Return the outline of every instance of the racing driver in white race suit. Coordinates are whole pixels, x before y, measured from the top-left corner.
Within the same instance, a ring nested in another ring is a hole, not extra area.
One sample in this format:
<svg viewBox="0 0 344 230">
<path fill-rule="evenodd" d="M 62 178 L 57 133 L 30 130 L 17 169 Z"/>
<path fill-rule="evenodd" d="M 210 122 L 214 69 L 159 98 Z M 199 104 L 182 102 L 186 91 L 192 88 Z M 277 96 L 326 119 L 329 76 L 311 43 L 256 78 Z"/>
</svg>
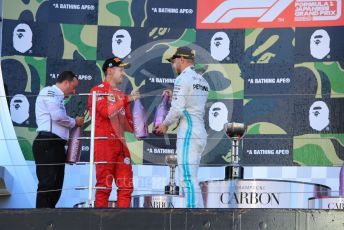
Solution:
<svg viewBox="0 0 344 230">
<path fill-rule="evenodd" d="M 207 101 L 209 86 L 206 80 L 194 70 L 194 51 L 188 47 L 183 46 L 178 48 L 175 54 L 167 60 L 172 63 L 172 67 L 179 76 L 176 78 L 172 96 L 170 91 L 166 90 L 172 98 L 171 107 L 163 123 L 154 128 L 157 134 L 165 134 L 171 124 L 177 122 L 178 127 L 177 136 L 176 150 L 178 162 L 178 170 L 180 185 L 183 189 L 185 195 L 187 208 L 203 208 L 203 202 L 202 195 L 197 178 L 198 169 L 203 150 L 205 149 L 207 138 L 204 121 L 205 107 Z"/>
</svg>

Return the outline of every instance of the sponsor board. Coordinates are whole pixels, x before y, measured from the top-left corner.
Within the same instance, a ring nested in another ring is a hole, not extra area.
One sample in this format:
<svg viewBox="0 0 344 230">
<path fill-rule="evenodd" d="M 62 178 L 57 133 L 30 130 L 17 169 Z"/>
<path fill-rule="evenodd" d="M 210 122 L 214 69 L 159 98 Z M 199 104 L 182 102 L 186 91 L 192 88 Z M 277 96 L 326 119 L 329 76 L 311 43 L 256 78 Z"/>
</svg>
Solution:
<svg viewBox="0 0 344 230">
<path fill-rule="evenodd" d="M 321 196 L 327 196 L 330 192 L 330 188 L 326 186 L 315 184 L 290 181 L 274 180 L 250 180 L 246 179 L 244 180 L 228 180 L 206 181 L 201 181 L 200 184 L 203 196 L 204 204 L 204 208 L 303 208 L 301 209 L 308 208 L 308 199 L 314 196 L 318 197 Z"/>
<path fill-rule="evenodd" d="M 242 152 L 240 164 L 245 165 L 254 165 L 262 163 L 266 165 L 293 165 L 292 159 L 292 139 L 286 135 L 246 135 L 243 141 L 243 152 Z"/>
<path fill-rule="evenodd" d="M 197 5 L 197 12 L 196 27 L 200 29 L 221 28 L 245 28 L 249 27 L 253 28 L 264 27 L 305 27 L 331 25 L 339 25 L 343 24 L 344 18 L 342 15 L 343 8 L 341 0 L 256 0 L 225 0 L 227 1 L 219 0 L 198 0 Z"/>
<path fill-rule="evenodd" d="M 49 17 L 52 22 L 75 23 L 80 23 L 93 24 L 97 24 L 98 14 L 98 0 L 77 0 L 59 1 L 53 0 L 55 1 L 48 1 L 48 5 L 50 13 Z"/>
<path fill-rule="evenodd" d="M 309 208 L 312 209 L 344 209 L 344 197 L 333 197 L 329 196 L 331 197 L 314 198 L 310 198 L 309 201 Z"/>
</svg>

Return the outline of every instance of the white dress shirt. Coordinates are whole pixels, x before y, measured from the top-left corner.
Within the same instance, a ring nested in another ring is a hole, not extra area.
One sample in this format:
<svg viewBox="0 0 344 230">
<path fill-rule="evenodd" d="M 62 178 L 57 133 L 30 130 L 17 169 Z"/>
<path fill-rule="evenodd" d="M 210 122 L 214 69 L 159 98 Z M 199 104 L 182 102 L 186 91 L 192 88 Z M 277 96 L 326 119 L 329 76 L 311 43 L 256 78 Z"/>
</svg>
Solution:
<svg viewBox="0 0 344 230">
<path fill-rule="evenodd" d="M 53 133 L 66 140 L 69 138 L 69 129 L 75 127 L 75 119 L 67 115 L 64 103 L 64 94 L 62 90 L 55 85 L 51 86 L 48 86 L 42 89 L 39 94 L 36 100 L 35 109 L 37 127 L 37 132 L 44 131 Z"/>
</svg>

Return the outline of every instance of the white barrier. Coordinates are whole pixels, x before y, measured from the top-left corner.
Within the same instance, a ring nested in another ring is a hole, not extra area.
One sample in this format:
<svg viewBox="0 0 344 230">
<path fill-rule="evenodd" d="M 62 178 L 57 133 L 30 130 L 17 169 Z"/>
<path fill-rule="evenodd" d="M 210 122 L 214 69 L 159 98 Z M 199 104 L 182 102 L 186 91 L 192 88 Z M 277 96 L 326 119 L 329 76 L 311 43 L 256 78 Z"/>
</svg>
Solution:
<svg viewBox="0 0 344 230">
<path fill-rule="evenodd" d="M 18 195 L 14 196 L 9 196 L 0 200 L 1 208 L 8 208 L 12 207 L 25 208 L 35 208 L 35 201 L 36 193 L 27 193 L 27 191 L 35 191 L 37 188 L 37 184 L 34 179 L 32 175 L 28 166 L 15 166 L 18 165 L 26 165 L 27 163 L 25 160 L 17 139 L 10 115 L 6 98 L 3 81 L 2 71 L 0 71 L 0 143 L 0 166 L 5 166 L 7 171 L 13 179 L 13 183 L 8 184 L 7 187 L 10 193 L 14 193 Z M 9 167 L 7 166 L 12 165 Z"/>
</svg>

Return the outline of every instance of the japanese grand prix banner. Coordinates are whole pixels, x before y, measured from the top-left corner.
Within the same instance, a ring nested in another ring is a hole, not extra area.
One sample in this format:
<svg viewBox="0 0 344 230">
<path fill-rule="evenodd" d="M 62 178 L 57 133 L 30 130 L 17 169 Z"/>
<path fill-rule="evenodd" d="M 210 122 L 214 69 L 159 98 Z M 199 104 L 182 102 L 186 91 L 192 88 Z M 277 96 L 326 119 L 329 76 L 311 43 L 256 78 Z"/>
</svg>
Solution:
<svg viewBox="0 0 344 230">
<path fill-rule="evenodd" d="M 202 165 L 227 165 L 231 156 L 231 144 L 222 129 L 224 122 L 244 122 L 249 128 L 240 147 L 240 163 L 244 165 L 293 165 L 326 166 L 341 165 L 344 159 L 344 44 L 342 40 L 344 34 L 342 1 L 278 0 L 227 0 L 195 0 L 191 1 L 159 0 L 76 0 L 28 1 L 13 0 L 4 2 L 2 53 L 1 62 L 4 80 L 8 90 L 8 101 L 12 118 L 26 160 L 33 160 L 31 146 L 36 134 L 35 111 L 35 99 L 41 88 L 54 83 L 59 73 L 67 69 L 76 72 L 80 81 L 77 93 L 88 93 L 93 86 L 101 83 L 104 77 L 101 67 L 105 59 L 113 55 L 125 58 L 132 64 L 121 87 L 128 94 L 134 88 L 139 88 L 143 96 L 141 100 L 147 112 L 149 131 L 151 132 L 155 110 L 160 101 L 160 95 L 165 88 L 172 88 L 175 76 L 166 58 L 171 56 L 179 46 L 187 45 L 196 50 L 196 70 L 206 78 L 210 86 L 209 98 L 206 106 L 205 123 L 208 134 L 207 145 L 202 157 Z M 165 155 L 175 153 L 176 133 L 173 125 L 166 136 L 160 137 L 151 133 L 147 139 L 139 141 L 130 133 L 125 134 L 134 163 L 163 164 Z M 87 112 L 87 96 L 74 96 L 65 101 L 70 116 L 85 115 L 86 121 L 84 136 L 90 136 L 90 118 Z M 89 161 L 89 140 L 83 140 L 82 161 Z"/>
<path fill-rule="evenodd" d="M 330 26 L 343 25 L 344 21 L 342 0 L 244 0 L 240 1 L 230 0 L 198 0 L 197 9 L 197 28 L 201 29 L 242 28 L 246 28 L 248 24 L 251 27 L 295 27 Z"/>
</svg>

